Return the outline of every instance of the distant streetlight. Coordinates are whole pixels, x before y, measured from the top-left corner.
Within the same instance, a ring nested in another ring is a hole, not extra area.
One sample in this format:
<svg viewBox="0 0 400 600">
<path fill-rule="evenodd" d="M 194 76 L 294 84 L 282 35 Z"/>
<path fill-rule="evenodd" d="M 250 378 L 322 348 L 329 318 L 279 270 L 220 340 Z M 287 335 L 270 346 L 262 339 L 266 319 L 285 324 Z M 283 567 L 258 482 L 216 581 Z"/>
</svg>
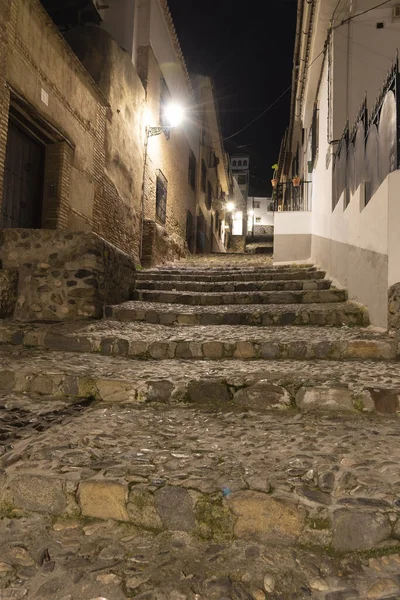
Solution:
<svg viewBox="0 0 400 600">
<path fill-rule="evenodd" d="M 227 212 L 234 212 L 235 208 L 235 203 L 233 202 L 229 202 L 226 204 L 226 208 Z"/>
</svg>

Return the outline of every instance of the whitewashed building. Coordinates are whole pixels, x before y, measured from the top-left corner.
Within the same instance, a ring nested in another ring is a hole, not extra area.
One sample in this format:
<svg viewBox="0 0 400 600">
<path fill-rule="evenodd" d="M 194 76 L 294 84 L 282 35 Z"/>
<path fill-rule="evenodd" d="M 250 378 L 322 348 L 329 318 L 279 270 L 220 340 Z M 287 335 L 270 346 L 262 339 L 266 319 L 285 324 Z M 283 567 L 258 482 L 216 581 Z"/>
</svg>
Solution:
<svg viewBox="0 0 400 600">
<path fill-rule="evenodd" d="M 290 122 L 282 147 L 279 163 L 279 183 L 275 199 L 279 212 L 275 216 L 275 261 L 310 260 L 324 269 L 337 284 L 348 288 L 350 297 L 368 306 L 372 323 L 384 327 L 388 326 L 388 290 L 392 312 L 400 280 L 400 182 L 398 138 L 399 126 L 399 83 L 397 50 L 400 45 L 400 2 L 390 1 L 383 4 L 377 0 L 299 0 L 293 76 L 293 86 Z M 302 184 L 291 183 L 298 174 Z M 293 196 L 300 201 L 293 203 Z"/>
<path fill-rule="evenodd" d="M 249 196 L 247 199 L 247 208 L 248 222 L 247 227 L 249 234 L 262 235 L 269 234 L 267 235 L 272 235 L 274 222 L 273 201 L 271 197 L 257 197 Z"/>
</svg>

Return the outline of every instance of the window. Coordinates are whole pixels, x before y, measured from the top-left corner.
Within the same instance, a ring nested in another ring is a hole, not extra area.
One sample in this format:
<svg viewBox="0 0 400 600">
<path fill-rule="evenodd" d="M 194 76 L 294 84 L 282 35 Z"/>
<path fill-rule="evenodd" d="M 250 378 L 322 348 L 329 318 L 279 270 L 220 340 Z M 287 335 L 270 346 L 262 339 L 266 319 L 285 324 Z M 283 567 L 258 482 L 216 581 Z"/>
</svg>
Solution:
<svg viewBox="0 0 400 600">
<path fill-rule="evenodd" d="M 259 224 L 261 223 L 261 218 L 259 217 L 256 218 L 256 223 Z"/>
<path fill-rule="evenodd" d="M 166 83 L 164 79 L 161 79 L 160 104 L 160 124 L 164 127 L 169 125 L 166 119 L 165 110 L 170 100 L 170 94 Z M 167 128 L 164 132 L 168 140 L 170 137 L 170 132 Z"/>
<path fill-rule="evenodd" d="M 243 161 L 243 166 L 247 167 L 248 165 L 248 161 L 246 160 Z"/>
<path fill-rule="evenodd" d="M 202 160 L 202 164 L 201 179 L 201 188 L 203 192 L 206 192 L 206 188 L 207 172 L 207 168 L 204 160 Z"/>
<path fill-rule="evenodd" d="M 241 185 L 246 185 L 247 181 L 246 175 L 245 174 L 242 174 L 238 175 L 238 184 Z"/>
<path fill-rule="evenodd" d="M 238 166 L 241 167 L 242 165 L 242 160 L 238 160 Z"/>
<path fill-rule="evenodd" d="M 207 187 L 207 196 L 206 205 L 209 210 L 211 209 L 213 196 L 212 186 L 211 186 L 210 182 L 208 182 Z"/>
<path fill-rule="evenodd" d="M 236 167 L 237 166 L 237 162 L 238 161 L 234 160 L 232 162 L 233 167 Z"/>
<path fill-rule="evenodd" d="M 318 108 L 314 108 L 313 118 L 311 131 L 312 161 L 314 166 L 318 151 L 318 146 L 319 138 L 318 140 L 319 130 L 319 112 Z"/>
<path fill-rule="evenodd" d="M 254 209 L 260 209 L 260 202 L 258 201 L 254 201 Z"/>
<path fill-rule="evenodd" d="M 161 170 L 157 171 L 156 196 L 156 216 L 158 220 L 161 224 L 165 224 L 166 220 L 166 214 L 167 192 L 167 187 L 168 183 L 166 179 Z"/>
<path fill-rule="evenodd" d="M 194 153 L 190 150 L 189 160 L 188 179 L 189 183 L 194 190 L 196 186 L 196 159 Z"/>
</svg>

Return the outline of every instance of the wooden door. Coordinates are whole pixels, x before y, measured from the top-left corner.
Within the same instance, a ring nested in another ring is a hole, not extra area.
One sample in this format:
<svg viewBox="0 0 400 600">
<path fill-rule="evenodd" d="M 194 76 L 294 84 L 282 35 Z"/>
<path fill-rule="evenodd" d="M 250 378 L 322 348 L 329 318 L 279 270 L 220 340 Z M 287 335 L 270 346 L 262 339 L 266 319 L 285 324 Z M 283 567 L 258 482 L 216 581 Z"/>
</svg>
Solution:
<svg viewBox="0 0 400 600">
<path fill-rule="evenodd" d="M 0 228 L 40 228 L 43 190 L 44 162 L 44 146 L 11 121 L 9 123 L 2 202 L 0 214 Z"/>
</svg>

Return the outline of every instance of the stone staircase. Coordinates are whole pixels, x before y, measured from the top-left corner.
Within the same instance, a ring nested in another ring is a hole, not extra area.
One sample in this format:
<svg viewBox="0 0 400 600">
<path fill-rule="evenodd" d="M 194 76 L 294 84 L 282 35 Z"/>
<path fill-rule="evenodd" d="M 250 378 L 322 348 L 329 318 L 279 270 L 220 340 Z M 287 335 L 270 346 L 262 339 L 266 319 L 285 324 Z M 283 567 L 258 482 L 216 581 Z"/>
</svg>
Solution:
<svg viewBox="0 0 400 600">
<path fill-rule="evenodd" d="M 367 309 L 347 299 L 346 291 L 334 289 L 321 270 L 308 264 L 273 267 L 265 256 L 227 256 L 211 255 L 139 272 L 133 301 L 105 308 L 105 319 L 60 324 L 0 322 L 0 598 L 107 600 L 286 600 L 311 598 L 316 600 L 393 599 L 400 598 L 400 487 L 398 473 L 400 450 L 397 419 L 400 411 L 400 374 L 396 338 L 369 326 Z"/>
</svg>

